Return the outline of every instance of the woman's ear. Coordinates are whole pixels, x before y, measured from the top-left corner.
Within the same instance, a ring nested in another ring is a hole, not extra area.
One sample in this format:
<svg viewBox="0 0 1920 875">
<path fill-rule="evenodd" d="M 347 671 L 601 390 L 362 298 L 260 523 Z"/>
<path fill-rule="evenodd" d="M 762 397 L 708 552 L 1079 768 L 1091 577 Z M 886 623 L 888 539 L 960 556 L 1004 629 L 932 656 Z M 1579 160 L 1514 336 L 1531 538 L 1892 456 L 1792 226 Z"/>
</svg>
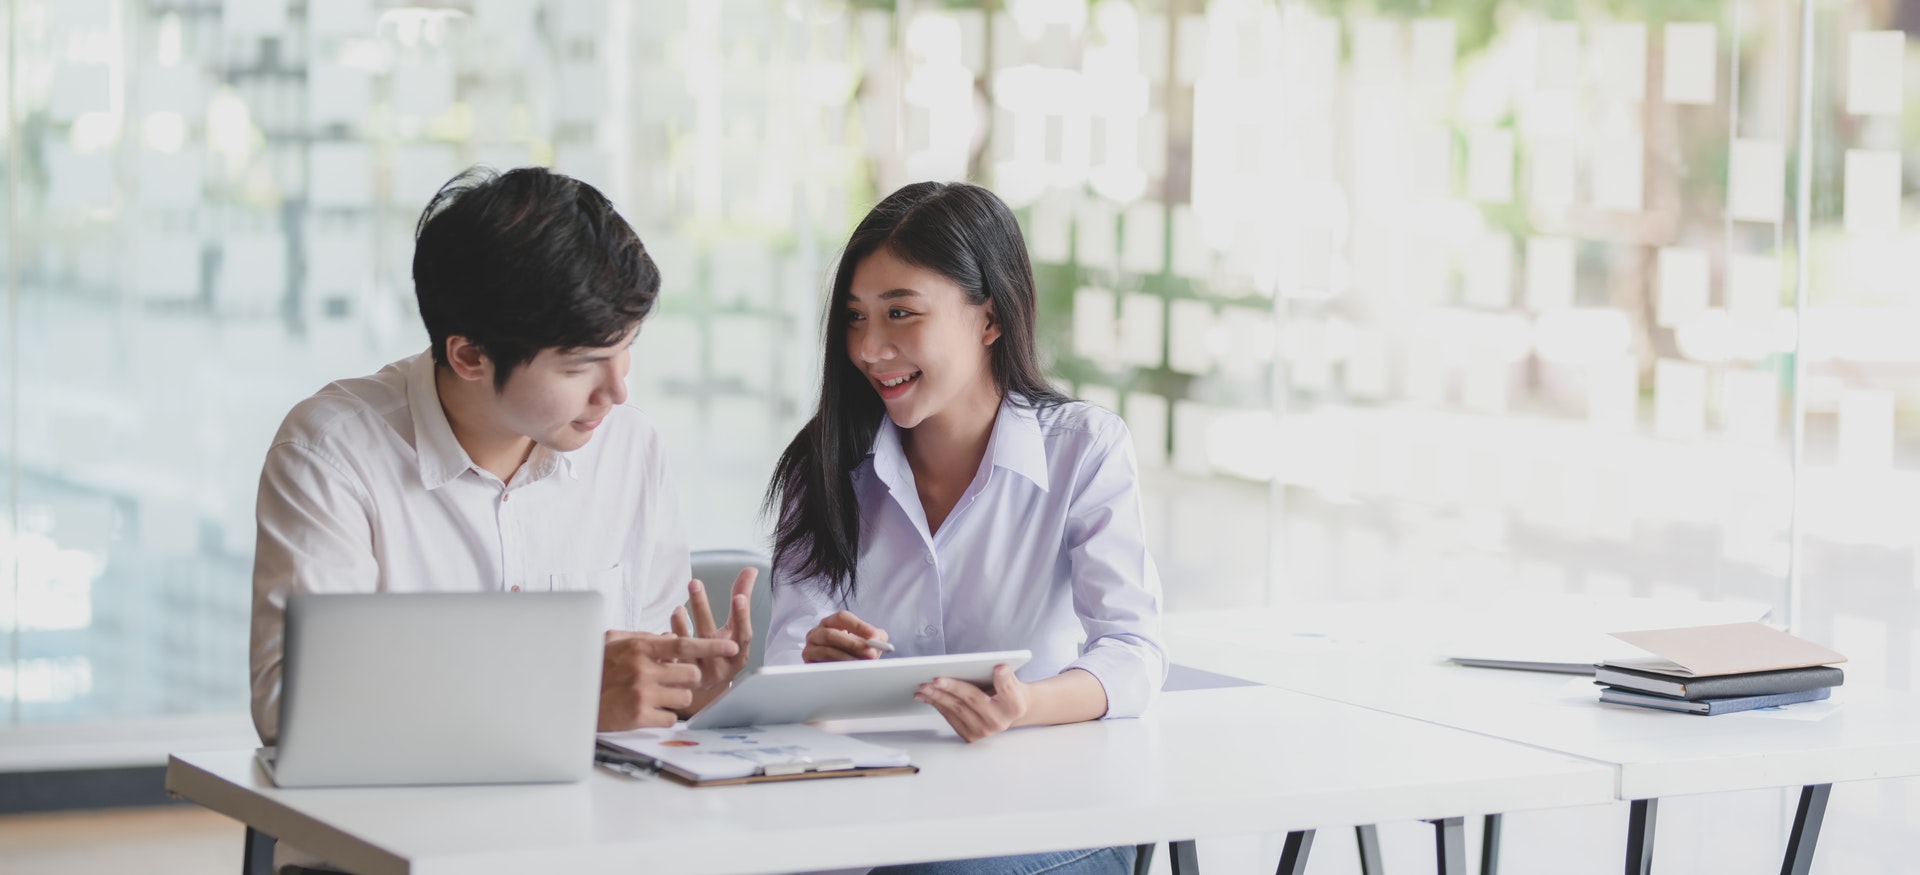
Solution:
<svg viewBox="0 0 1920 875">
<path fill-rule="evenodd" d="M 984 304 L 982 309 L 985 320 L 985 325 L 983 333 L 983 345 L 991 346 L 1001 335 L 999 323 L 991 301 Z"/>
</svg>

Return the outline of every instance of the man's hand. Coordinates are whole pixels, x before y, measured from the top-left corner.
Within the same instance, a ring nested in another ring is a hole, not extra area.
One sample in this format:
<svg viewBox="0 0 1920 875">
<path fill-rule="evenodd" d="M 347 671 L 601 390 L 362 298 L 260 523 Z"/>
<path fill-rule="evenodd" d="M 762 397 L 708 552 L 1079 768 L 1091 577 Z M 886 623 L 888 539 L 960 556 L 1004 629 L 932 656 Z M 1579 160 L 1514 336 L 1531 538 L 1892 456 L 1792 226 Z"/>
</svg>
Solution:
<svg viewBox="0 0 1920 875">
<path fill-rule="evenodd" d="M 672 629 L 681 638 L 733 642 L 738 650 L 730 656 L 706 658 L 699 661 L 700 683 L 693 691 L 692 700 L 681 712 L 690 715 L 727 690 L 732 680 L 748 663 L 753 635 L 751 612 L 751 597 L 758 572 L 755 568 L 744 568 L 738 574 L 732 589 L 729 620 L 725 626 L 717 626 L 702 582 L 697 579 L 690 582 L 688 607 L 677 608 L 672 615 Z"/>
<path fill-rule="evenodd" d="M 598 731 L 615 731 L 646 727 L 668 727 L 678 719 L 678 710 L 688 707 L 701 678 L 698 660 L 732 657 L 738 648 L 731 640 L 690 638 L 615 630 L 607 633 L 604 647 Z"/>
<path fill-rule="evenodd" d="M 1003 664 L 994 669 L 994 689 L 989 693 L 965 681 L 942 677 L 922 685 L 915 694 L 915 699 L 932 705 L 967 743 L 975 742 L 1019 724 L 1020 720 L 1027 715 L 1030 703 L 1028 686 L 1017 679 L 1012 669 Z"/>
<path fill-rule="evenodd" d="M 806 637 L 802 655 L 804 662 L 808 663 L 862 659 L 879 659 L 880 651 L 866 643 L 869 639 L 883 642 L 889 640 L 886 631 L 865 621 L 848 611 L 844 610 L 822 619 Z"/>
</svg>

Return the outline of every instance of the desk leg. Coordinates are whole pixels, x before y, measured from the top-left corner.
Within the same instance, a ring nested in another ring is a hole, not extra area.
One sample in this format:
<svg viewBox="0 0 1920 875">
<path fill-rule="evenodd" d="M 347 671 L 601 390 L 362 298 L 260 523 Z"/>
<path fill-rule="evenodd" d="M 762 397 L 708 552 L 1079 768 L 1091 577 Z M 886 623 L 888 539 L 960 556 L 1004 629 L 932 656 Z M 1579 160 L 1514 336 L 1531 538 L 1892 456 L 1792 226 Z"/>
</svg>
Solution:
<svg viewBox="0 0 1920 875">
<path fill-rule="evenodd" d="M 1287 833 L 1276 875 L 1304 875 L 1308 857 L 1315 835 L 1315 830 L 1304 830 Z"/>
<path fill-rule="evenodd" d="M 1808 875 L 1831 790 L 1831 784 L 1814 784 L 1803 787 L 1781 872 L 1785 875 Z"/>
<path fill-rule="evenodd" d="M 1429 821 L 1435 826 L 1437 862 L 1438 875 L 1466 875 L 1464 839 L 1464 820 L 1460 816 Z"/>
<path fill-rule="evenodd" d="M 1481 875 L 1498 875 L 1498 859 L 1502 827 L 1502 814 L 1495 813 L 1484 816 L 1483 833 L 1483 851 L 1480 871 Z"/>
<path fill-rule="evenodd" d="M 1134 875 L 1149 875 L 1153 858 L 1157 847 L 1157 843 L 1136 845 L 1136 858 L 1133 870 Z"/>
<path fill-rule="evenodd" d="M 245 832 L 242 875 L 272 875 L 274 850 L 276 842 L 275 838 L 248 826 Z"/>
<path fill-rule="evenodd" d="M 1194 840 L 1169 841 L 1169 859 L 1172 875 L 1198 875 L 1197 851 Z"/>
<path fill-rule="evenodd" d="M 1377 832 L 1377 826 L 1369 824 L 1354 827 L 1358 848 L 1362 875 L 1384 875 L 1380 845 Z"/>
<path fill-rule="evenodd" d="M 1644 799 L 1630 801 L 1629 829 L 1625 871 L 1628 875 L 1650 875 L 1653 852 L 1658 799 Z"/>
</svg>

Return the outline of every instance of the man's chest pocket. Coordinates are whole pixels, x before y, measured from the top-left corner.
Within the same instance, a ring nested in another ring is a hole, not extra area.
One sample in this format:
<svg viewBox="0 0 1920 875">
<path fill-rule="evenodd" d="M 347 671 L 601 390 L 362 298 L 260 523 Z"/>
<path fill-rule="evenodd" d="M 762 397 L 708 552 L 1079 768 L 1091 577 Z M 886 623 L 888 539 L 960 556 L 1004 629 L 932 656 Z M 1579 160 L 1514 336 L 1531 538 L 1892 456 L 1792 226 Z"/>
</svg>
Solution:
<svg viewBox="0 0 1920 875">
<path fill-rule="evenodd" d="M 603 629 L 629 630 L 635 628 L 627 591 L 626 570 L 623 563 L 605 569 L 582 571 L 554 572 L 546 575 L 547 586 L 553 591 L 592 591 L 599 592 L 603 598 Z"/>
</svg>

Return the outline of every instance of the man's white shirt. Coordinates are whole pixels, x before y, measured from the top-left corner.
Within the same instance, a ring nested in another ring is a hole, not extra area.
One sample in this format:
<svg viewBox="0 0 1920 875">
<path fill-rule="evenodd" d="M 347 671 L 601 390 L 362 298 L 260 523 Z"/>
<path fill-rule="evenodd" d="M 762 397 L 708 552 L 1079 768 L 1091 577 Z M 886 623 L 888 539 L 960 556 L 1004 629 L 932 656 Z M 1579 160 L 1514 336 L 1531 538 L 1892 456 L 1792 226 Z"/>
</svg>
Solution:
<svg viewBox="0 0 1920 875">
<path fill-rule="evenodd" d="M 506 484 L 476 465 L 456 440 L 438 398 L 432 356 L 424 351 L 363 378 L 336 381 L 294 407 L 267 452 L 258 496 L 251 653 L 253 718 L 265 744 L 277 739 L 285 605 L 294 593 L 434 592 L 596 590 L 606 598 L 605 628 L 665 633 L 673 608 L 684 602 L 691 570 L 685 529 L 656 430 L 639 409 L 615 406 L 583 448 L 562 454 L 539 446 Z"/>
</svg>

